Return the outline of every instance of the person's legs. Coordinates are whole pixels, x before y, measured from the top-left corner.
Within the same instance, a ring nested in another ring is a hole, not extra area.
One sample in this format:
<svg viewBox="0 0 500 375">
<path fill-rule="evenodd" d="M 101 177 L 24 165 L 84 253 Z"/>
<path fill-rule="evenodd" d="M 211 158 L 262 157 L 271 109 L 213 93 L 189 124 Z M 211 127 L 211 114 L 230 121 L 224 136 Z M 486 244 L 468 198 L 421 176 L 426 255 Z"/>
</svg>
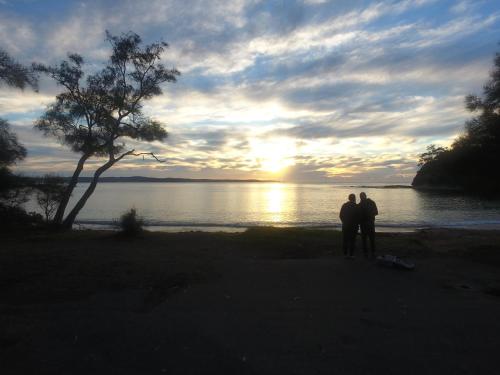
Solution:
<svg viewBox="0 0 500 375">
<path fill-rule="evenodd" d="M 374 256 L 376 251 L 375 242 L 375 230 L 374 223 L 373 223 L 370 230 L 369 235 L 370 245 L 371 251 L 371 255 Z"/>
<path fill-rule="evenodd" d="M 363 252 L 366 257 L 367 254 L 367 235 L 368 237 L 367 228 L 366 226 L 363 222 L 360 226 L 361 228 L 362 246 Z"/>
<path fill-rule="evenodd" d="M 349 250 L 350 254 L 348 255 L 352 256 L 354 255 L 356 239 L 356 237 L 358 230 L 357 226 L 353 226 L 349 231 L 350 235 L 350 243 Z"/>
<path fill-rule="evenodd" d="M 375 227 L 374 222 L 365 222 L 362 227 L 364 246 L 363 250 L 367 251 L 366 244 L 366 239 L 368 236 L 368 239 L 370 243 L 370 251 L 372 256 L 374 256 L 375 252 Z"/>
<path fill-rule="evenodd" d="M 343 252 L 345 256 L 348 255 L 349 242 L 349 238 L 348 227 L 347 229 L 344 225 L 342 228 L 342 244 Z"/>
</svg>

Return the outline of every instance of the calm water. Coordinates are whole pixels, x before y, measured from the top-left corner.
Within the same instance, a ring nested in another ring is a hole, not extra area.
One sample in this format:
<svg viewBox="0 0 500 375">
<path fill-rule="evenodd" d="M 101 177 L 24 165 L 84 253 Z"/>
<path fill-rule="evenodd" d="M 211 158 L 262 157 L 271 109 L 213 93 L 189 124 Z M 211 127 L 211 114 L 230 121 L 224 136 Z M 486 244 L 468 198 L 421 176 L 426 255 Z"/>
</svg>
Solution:
<svg viewBox="0 0 500 375">
<path fill-rule="evenodd" d="M 224 228 L 228 230 L 256 225 L 291 226 L 316 226 L 339 227 L 338 213 L 348 194 L 353 192 L 358 196 L 362 190 L 377 203 L 380 212 L 377 221 L 379 229 L 400 230 L 437 226 L 458 227 L 500 227 L 500 201 L 483 201 L 469 197 L 453 196 L 420 192 L 405 188 L 386 189 L 371 187 L 338 186 L 321 184 L 251 183 L 100 183 L 77 219 L 78 223 L 88 225 L 110 225 L 126 210 L 135 207 L 151 229 L 166 230 L 204 229 L 209 230 Z M 80 184 L 74 196 L 79 196 L 88 185 Z"/>
</svg>

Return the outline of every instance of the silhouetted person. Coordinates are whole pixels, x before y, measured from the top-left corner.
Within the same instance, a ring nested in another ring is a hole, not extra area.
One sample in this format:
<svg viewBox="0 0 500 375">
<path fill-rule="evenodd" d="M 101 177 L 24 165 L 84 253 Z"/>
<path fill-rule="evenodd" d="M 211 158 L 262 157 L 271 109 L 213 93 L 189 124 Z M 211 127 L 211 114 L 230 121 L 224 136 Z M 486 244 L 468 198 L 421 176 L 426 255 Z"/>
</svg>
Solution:
<svg viewBox="0 0 500 375">
<path fill-rule="evenodd" d="M 370 242 L 371 256 L 373 257 L 375 254 L 375 216 L 378 215 L 378 210 L 375 202 L 369 198 L 367 198 L 366 193 L 362 192 L 360 195 L 360 201 L 358 205 L 360 218 L 359 216 L 360 223 L 363 251 L 366 257 L 368 253 L 367 244 L 367 237 Z"/>
<path fill-rule="evenodd" d="M 358 207 L 356 204 L 356 198 L 354 194 L 350 194 L 348 197 L 348 202 L 344 203 L 341 208 L 340 213 L 340 217 L 342 224 L 343 243 L 343 247 L 344 255 L 347 256 L 349 251 L 349 256 L 353 256 L 355 245 L 356 236 L 358 231 L 358 221 L 359 223 Z"/>
</svg>

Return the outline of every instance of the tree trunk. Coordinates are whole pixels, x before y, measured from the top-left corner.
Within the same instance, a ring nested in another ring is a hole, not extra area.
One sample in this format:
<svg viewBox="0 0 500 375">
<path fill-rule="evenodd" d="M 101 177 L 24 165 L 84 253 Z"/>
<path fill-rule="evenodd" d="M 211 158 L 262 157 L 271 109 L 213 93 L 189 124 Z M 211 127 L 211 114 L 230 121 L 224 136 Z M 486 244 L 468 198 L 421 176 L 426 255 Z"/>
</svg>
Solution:
<svg viewBox="0 0 500 375">
<path fill-rule="evenodd" d="M 53 220 L 53 223 L 58 226 L 62 223 L 65 211 L 72 193 L 78 182 L 78 179 L 86 161 L 90 156 L 90 154 L 83 154 L 79 161 L 70 181 L 67 187 L 64 192 Z"/>
<path fill-rule="evenodd" d="M 78 214 L 94 191 L 98 182 L 99 177 L 103 173 L 118 161 L 120 159 L 111 159 L 103 165 L 97 169 L 89 186 L 77 203 L 68 215 L 63 221 L 62 226 L 65 229 L 71 229 L 75 219 Z"/>
</svg>

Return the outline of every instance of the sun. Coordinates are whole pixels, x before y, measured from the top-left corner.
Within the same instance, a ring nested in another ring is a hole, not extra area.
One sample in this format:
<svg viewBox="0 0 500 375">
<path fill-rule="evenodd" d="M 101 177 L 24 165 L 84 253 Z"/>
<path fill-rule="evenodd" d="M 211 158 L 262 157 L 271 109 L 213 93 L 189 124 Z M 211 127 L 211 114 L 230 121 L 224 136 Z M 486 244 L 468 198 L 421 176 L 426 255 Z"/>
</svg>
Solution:
<svg viewBox="0 0 500 375">
<path fill-rule="evenodd" d="M 295 142 L 289 139 L 283 138 L 276 138 L 272 139 L 256 139 L 250 142 L 251 146 L 251 157 L 258 165 L 260 170 L 274 174 L 278 173 L 295 164 L 294 158 L 296 154 L 296 149 Z"/>
</svg>

